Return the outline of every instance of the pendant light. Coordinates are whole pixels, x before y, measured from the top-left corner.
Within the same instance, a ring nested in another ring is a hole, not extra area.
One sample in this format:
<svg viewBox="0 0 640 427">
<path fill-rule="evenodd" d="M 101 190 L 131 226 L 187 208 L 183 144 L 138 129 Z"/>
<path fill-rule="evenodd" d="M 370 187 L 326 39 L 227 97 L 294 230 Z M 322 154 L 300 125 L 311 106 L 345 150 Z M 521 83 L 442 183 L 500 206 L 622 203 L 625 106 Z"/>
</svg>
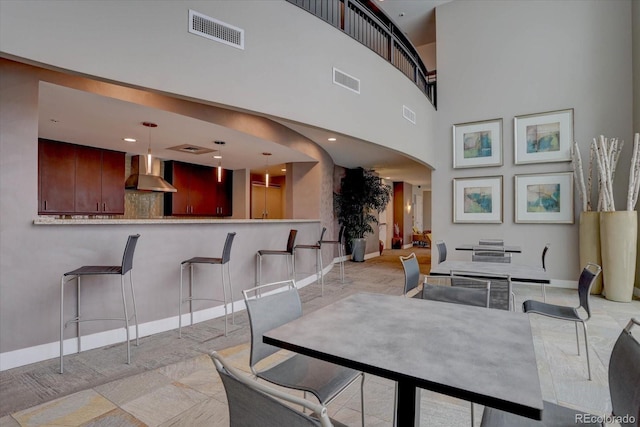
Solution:
<svg viewBox="0 0 640 427">
<path fill-rule="evenodd" d="M 222 147 L 227 143 L 224 141 L 214 141 L 215 144 L 219 147 L 218 151 L 218 155 L 213 155 L 215 156 L 213 157 L 218 159 L 217 173 L 217 182 L 220 183 L 222 182 L 222 169 L 221 165 L 222 153 Z"/>
<path fill-rule="evenodd" d="M 269 165 L 268 160 L 270 155 L 271 156 L 273 154 L 266 152 L 262 152 L 263 156 L 265 156 L 265 187 L 269 188 L 269 171 L 268 169 Z"/>
<path fill-rule="evenodd" d="M 142 125 L 148 128 L 148 139 L 147 164 L 147 174 L 150 174 L 152 169 L 152 164 L 151 143 L 151 130 L 152 128 L 156 128 L 158 125 L 154 123 L 150 122 L 143 122 Z"/>
</svg>

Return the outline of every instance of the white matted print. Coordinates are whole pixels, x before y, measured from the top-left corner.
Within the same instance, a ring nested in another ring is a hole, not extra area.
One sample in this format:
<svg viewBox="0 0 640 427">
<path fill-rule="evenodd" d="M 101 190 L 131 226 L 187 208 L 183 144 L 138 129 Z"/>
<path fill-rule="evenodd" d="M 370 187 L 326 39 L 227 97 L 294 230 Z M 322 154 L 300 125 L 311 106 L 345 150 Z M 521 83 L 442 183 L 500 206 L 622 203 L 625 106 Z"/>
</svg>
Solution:
<svg viewBox="0 0 640 427">
<path fill-rule="evenodd" d="M 483 167 L 490 166 L 499 166 L 503 164 L 502 127 L 502 118 L 483 121 L 458 124 L 453 125 L 453 168 Z"/>
<path fill-rule="evenodd" d="M 489 176 L 491 177 L 457 178 L 453 178 L 453 223 L 502 223 L 503 219 L 503 199 L 502 195 L 503 187 L 503 176 Z"/>
<path fill-rule="evenodd" d="M 573 109 L 567 109 L 542 113 L 518 116 L 514 118 L 514 142 L 515 164 L 556 162 L 571 161 L 571 147 L 573 143 Z"/>
<path fill-rule="evenodd" d="M 574 223 L 573 173 L 569 172 L 562 173 L 552 173 L 521 175 L 515 175 L 515 223 Z"/>
</svg>

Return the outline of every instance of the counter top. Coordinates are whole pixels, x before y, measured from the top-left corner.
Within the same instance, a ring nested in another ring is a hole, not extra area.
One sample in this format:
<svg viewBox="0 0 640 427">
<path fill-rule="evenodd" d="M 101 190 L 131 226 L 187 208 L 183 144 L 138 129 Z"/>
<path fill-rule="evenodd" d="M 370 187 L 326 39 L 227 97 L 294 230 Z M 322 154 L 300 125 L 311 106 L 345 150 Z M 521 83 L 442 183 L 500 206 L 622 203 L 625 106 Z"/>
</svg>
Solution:
<svg viewBox="0 0 640 427">
<path fill-rule="evenodd" d="M 86 218 L 72 218 L 68 219 L 54 218 L 37 218 L 33 220 L 33 225 L 134 225 L 157 224 L 235 224 L 263 224 L 286 223 L 307 223 L 320 222 L 319 219 L 238 219 L 216 218 L 178 218 L 133 219 Z"/>
</svg>

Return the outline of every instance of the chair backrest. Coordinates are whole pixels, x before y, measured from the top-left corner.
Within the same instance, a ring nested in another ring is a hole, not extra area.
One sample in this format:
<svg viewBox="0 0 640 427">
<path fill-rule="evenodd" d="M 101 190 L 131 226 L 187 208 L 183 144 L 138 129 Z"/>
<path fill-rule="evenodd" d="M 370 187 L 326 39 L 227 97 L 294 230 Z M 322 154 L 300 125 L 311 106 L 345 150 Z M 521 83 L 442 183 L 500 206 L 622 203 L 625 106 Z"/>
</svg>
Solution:
<svg viewBox="0 0 640 427">
<path fill-rule="evenodd" d="M 320 245 L 323 243 L 321 243 L 323 239 L 327 229 L 325 228 L 327 227 L 323 227 L 321 232 L 320 239 L 318 241 L 318 245 L 322 246 Z"/>
<path fill-rule="evenodd" d="M 479 245 L 482 246 L 504 246 L 504 241 L 501 239 L 480 239 L 479 241 Z"/>
<path fill-rule="evenodd" d="M 456 270 L 450 272 L 452 277 L 463 278 L 466 280 L 471 279 L 490 280 L 490 295 L 489 308 L 508 310 L 512 308 L 511 302 L 512 288 L 511 276 L 506 274 L 488 273 L 482 273 L 471 271 Z M 459 282 L 452 282 L 454 287 L 459 283 L 464 286 L 470 286 L 463 281 Z"/>
<path fill-rule="evenodd" d="M 511 263 L 511 254 L 505 252 L 505 247 L 495 246 L 490 246 L 474 246 L 472 254 L 472 261 L 479 262 L 486 262 L 507 263 Z"/>
<path fill-rule="evenodd" d="M 416 257 L 415 253 L 411 253 L 410 255 L 406 256 L 399 256 L 403 267 L 405 277 L 404 288 L 404 295 L 406 296 L 408 292 L 416 288 L 420 283 L 420 277 L 419 264 Z"/>
<path fill-rule="evenodd" d="M 121 274 L 124 275 L 133 268 L 133 259 L 134 253 L 139 236 L 140 238 L 140 233 L 135 235 L 129 235 L 125 248 L 122 261 L 121 270 L 122 270 Z"/>
<path fill-rule="evenodd" d="M 290 230 L 290 231 L 287 243 L 286 251 L 292 254 L 295 246 L 295 241 L 297 234 L 297 230 L 294 229 Z"/>
<path fill-rule="evenodd" d="M 550 247 L 550 243 L 547 243 L 543 249 L 542 254 L 542 267 L 546 272 L 546 262 L 545 264 L 546 259 L 546 255 Z"/>
<path fill-rule="evenodd" d="M 326 407 L 286 393 L 252 379 L 235 369 L 217 353 L 213 352 L 211 357 L 220 376 L 227 396 L 230 422 L 230 426 L 255 427 L 271 427 L 290 426 L 294 427 L 323 426 L 331 427 L 331 422 L 328 417 Z M 277 399 L 282 399 L 311 410 L 313 414 L 319 414 L 320 421 L 305 414 L 285 404 Z"/>
<path fill-rule="evenodd" d="M 423 285 L 422 298 L 430 300 L 482 307 L 489 307 L 490 281 L 472 279 L 468 278 L 433 276 L 426 276 Z M 472 286 L 467 287 L 462 284 L 464 282 Z"/>
<path fill-rule="evenodd" d="M 587 313 L 587 320 L 591 317 L 589 302 L 590 289 L 601 271 L 601 267 L 599 265 L 592 263 L 587 263 L 582 272 L 579 278 L 578 285 L 578 290 L 580 305 Z"/>
<path fill-rule="evenodd" d="M 226 263 L 230 260 L 230 256 L 232 244 L 236 234 L 237 233 L 233 232 L 232 233 L 228 233 L 225 242 L 222 255 L 222 264 Z"/>
<path fill-rule="evenodd" d="M 251 331 L 250 366 L 253 372 L 255 365 L 265 358 L 280 350 L 280 348 L 263 343 L 263 333 L 285 324 L 302 316 L 302 305 L 294 280 L 287 280 L 279 282 L 270 283 L 242 291 L 247 309 Z M 267 295 L 261 296 L 264 291 Z"/>
<path fill-rule="evenodd" d="M 447 251 L 445 242 L 442 240 L 437 240 L 436 244 L 438 251 L 439 256 L 438 261 L 438 263 L 442 263 L 442 262 L 446 261 L 447 255 Z"/>
<path fill-rule="evenodd" d="M 610 359 L 608 375 L 613 414 L 620 417 L 627 417 L 627 420 L 621 420 L 620 424 L 625 427 L 630 426 L 638 427 L 640 418 L 640 343 L 635 339 L 631 333 L 631 328 L 635 325 L 640 325 L 640 321 L 636 319 L 631 319 L 618 338 L 613 348 Z M 631 421 L 631 417 L 635 418 L 635 421 Z"/>
<path fill-rule="evenodd" d="M 345 232 L 345 228 L 346 228 L 343 224 L 340 228 L 338 236 L 338 241 L 341 245 L 343 242 Z"/>
</svg>

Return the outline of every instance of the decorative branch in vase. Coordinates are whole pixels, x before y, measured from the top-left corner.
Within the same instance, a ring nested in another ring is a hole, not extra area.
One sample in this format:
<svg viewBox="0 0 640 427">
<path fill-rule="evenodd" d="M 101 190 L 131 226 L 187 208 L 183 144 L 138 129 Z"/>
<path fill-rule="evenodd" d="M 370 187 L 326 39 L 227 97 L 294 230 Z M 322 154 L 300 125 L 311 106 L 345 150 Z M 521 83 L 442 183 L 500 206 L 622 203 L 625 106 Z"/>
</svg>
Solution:
<svg viewBox="0 0 640 427">
<path fill-rule="evenodd" d="M 629 181 L 627 193 L 627 210 L 616 212 L 614 198 L 613 183 L 619 158 L 624 142 L 619 142 L 617 138 L 608 139 L 601 135 L 599 140 L 594 139 L 592 146 L 598 167 L 600 179 L 600 194 L 599 207 L 601 207 L 600 224 L 600 238 L 602 263 L 606 298 L 613 301 L 628 302 L 632 300 L 634 282 L 637 246 L 637 213 L 634 209 L 637 202 L 640 185 L 640 134 L 636 133 L 634 137 L 634 143 L 629 175 Z"/>
</svg>

